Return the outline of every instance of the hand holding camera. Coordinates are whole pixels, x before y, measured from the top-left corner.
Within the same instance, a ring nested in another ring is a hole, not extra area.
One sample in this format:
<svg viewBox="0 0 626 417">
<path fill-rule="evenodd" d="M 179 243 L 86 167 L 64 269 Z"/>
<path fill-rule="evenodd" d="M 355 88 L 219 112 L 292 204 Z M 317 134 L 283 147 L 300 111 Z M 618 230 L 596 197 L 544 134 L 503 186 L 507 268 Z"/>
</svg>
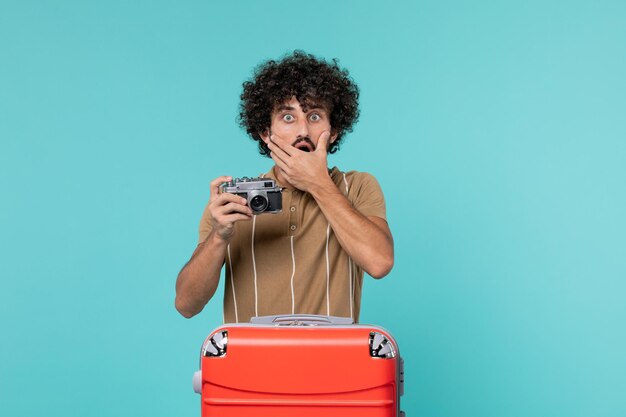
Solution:
<svg viewBox="0 0 626 417">
<path fill-rule="evenodd" d="M 239 196 L 227 193 L 219 193 L 219 186 L 225 182 L 231 181 L 233 177 L 225 176 L 221 176 L 210 182 L 210 198 L 208 206 L 212 230 L 215 231 L 216 235 L 223 240 L 230 241 L 234 232 L 234 223 L 239 221 L 252 219 L 252 211 L 247 205 L 247 200 Z"/>
<path fill-rule="evenodd" d="M 245 198 L 251 210 L 253 215 L 264 213 L 279 213 L 282 209 L 282 189 L 278 187 L 273 179 L 267 178 L 253 178 L 243 177 L 221 184 L 219 188 L 219 193 L 230 193 Z"/>
<path fill-rule="evenodd" d="M 230 241 L 234 232 L 234 223 L 251 219 L 253 215 L 264 213 L 279 213 L 282 209 L 282 189 L 278 187 L 273 179 L 255 178 L 251 179 L 246 177 L 234 179 L 228 176 L 222 176 L 213 180 L 210 184 L 211 194 L 208 208 L 213 229 L 222 240 Z"/>
</svg>

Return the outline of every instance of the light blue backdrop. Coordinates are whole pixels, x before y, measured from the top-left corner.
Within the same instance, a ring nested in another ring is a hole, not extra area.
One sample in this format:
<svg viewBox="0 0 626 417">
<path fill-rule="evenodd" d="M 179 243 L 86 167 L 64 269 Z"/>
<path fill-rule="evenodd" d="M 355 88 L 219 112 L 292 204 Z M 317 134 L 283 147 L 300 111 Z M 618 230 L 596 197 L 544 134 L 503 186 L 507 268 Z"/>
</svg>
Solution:
<svg viewBox="0 0 626 417">
<path fill-rule="evenodd" d="M 314 2 L 104 1 L 1 1 L 0 6 L 0 414 L 4 416 L 199 416 L 199 397 L 192 392 L 190 380 L 204 336 L 221 321 L 220 302 L 215 300 L 195 319 L 185 320 L 173 308 L 175 277 L 195 246 L 198 221 L 208 196 L 208 181 L 221 174 L 244 175 L 262 172 L 270 166 L 235 123 L 241 84 L 258 62 L 298 47 L 327 58 L 338 57 L 362 88 L 362 119 L 330 164 L 375 173 L 384 188 L 396 249 L 396 267 L 385 280 L 366 280 L 361 321 L 381 324 L 396 335 L 407 363 L 404 407 L 408 416 L 626 416 L 626 125 L 626 3 L 619 1 L 318 1 Z"/>
</svg>

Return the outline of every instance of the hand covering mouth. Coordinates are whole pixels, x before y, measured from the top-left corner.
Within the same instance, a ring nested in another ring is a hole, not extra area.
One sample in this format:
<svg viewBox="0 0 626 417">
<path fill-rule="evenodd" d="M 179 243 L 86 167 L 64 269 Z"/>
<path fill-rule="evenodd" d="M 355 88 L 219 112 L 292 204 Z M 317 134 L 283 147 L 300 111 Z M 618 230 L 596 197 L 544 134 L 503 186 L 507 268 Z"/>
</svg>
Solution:
<svg viewBox="0 0 626 417">
<path fill-rule="evenodd" d="M 303 138 L 299 138 L 291 145 L 302 151 L 307 152 L 311 152 L 315 150 L 315 146 L 309 138 L 305 137 Z"/>
</svg>

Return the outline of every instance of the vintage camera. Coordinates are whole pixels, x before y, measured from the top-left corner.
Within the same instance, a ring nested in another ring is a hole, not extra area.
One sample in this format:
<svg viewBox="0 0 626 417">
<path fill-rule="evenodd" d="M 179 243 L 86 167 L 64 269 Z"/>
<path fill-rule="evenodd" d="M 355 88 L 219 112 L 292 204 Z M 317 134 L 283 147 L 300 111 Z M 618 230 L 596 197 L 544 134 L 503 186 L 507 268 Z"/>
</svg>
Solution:
<svg viewBox="0 0 626 417">
<path fill-rule="evenodd" d="M 278 213 L 282 211 L 282 188 L 277 186 L 274 180 L 269 178 L 253 178 L 243 177 L 221 184 L 219 188 L 219 193 L 229 193 L 237 195 L 247 199 L 247 203 L 255 215 L 263 213 Z"/>
</svg>

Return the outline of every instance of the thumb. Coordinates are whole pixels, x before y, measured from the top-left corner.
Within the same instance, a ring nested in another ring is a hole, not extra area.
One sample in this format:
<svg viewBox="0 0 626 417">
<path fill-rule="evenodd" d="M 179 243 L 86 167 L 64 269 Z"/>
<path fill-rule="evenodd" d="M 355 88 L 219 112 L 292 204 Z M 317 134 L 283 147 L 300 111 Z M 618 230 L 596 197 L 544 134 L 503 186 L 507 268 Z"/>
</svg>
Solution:
<svg viewBox="0 0 626 417">
<path fill-rule="evenodd" d="M 324 153 L 325 154 L 327 153 L 327 149 L 328 141 L 330 137 L 330 132 L 325 130 L 325 131 L 321 133 L 320 137 L 319 137 L 316 149 L 316 152 Z"/>
</svg>

